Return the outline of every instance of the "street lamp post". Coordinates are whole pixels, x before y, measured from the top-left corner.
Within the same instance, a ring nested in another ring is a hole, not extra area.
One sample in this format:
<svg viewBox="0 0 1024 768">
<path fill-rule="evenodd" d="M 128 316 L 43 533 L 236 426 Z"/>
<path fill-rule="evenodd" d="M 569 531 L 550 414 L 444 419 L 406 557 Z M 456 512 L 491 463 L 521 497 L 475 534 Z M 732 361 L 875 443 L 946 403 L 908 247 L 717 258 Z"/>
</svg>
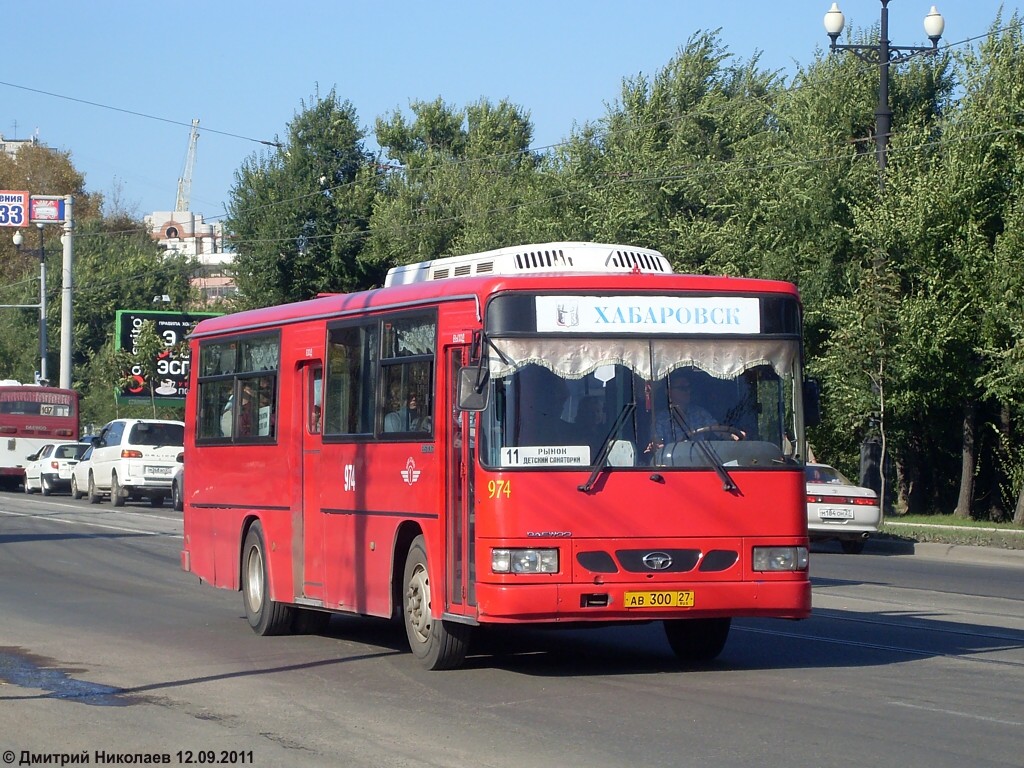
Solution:
<svg viewBox="0 0 1024 768">
<path fill-rule="evenodd" d="M 887 160 L 887 148 L 892 125 L 892 113 L 889 102 L 889 64 L 902 62 L 919 53 L 935 54 L 944 28 L 944 20 L 934 5 L 924 19 L 924 28 L 931 42 L 931 47 L 907 46 L 893 46 L 888 39 L 888 0 L 881 0 L 880 34 L 878 43 L 869 45 L 838 44 L 837 39 L 843 30 L 845 18 L 836 1 L 824 17 L 824 25 L 831 42 L 830 51 L 844 50 L 852 53 L 862 60 L 879 65 L 880 75 L 878 102 L 876 110 L 876 154 L 880 176 L 880 184 L 884 187 L 884 177 Z"/>
<path fill-rule="evenodd" d="M 37 223 L 39 234 L 39 244 L 38 255 L 40 267 L 40 298 L 38 306 L 39 310 L 39 352 L 40 358 L 39 383 L 48 383 L 47 359 L 48 351 L 46 322 L 47 312 L 46 279 L 46 268 L 43 227 L 43 223 Z M 17 230 L 12 241 L 20 253 L 24 240 L 21 230 Z M 31 305 L 24 305 L 31 308 Z"/>
</svg>

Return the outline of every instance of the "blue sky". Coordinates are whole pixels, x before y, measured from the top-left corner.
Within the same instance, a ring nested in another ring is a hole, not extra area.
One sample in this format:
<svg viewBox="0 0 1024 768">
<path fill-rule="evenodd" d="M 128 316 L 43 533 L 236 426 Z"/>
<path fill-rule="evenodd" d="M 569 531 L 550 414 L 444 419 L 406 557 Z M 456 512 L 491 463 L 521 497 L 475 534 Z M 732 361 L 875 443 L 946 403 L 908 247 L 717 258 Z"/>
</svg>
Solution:
<svg viewBox="0 0 1024 768">
<path fill-rule="evenodd" d="M 420 2 L 324 0 L 213 0 L 154 3 L 135 0 L 48 1 L 7 7 L 0 85 L 0 135 L 24 139 L 38 131 L 40 142 L 70 152 L 90 191 L 119 197 L 122 207 L 139 215 L 173 208 L 187 150 L 191 119 L 201 120 L 191 191 L 192 209 L 211 220 L 222 215 L 236 170 L 246 158 L 265 149 L 256 141 L 286 136 L 287 124 L 312 98 L 333 88 L 354 105 L 362 125 L 371 130 L 375 118 L 419 100 L 441 98 L 457 108 L 485 97 L 494 102 L 505 98 L 532 114 L 535 148 L 563 141 L 575 125 L 598 119 L 619 94 L 622 79 L 662 68 L 695 31 L 720 29 L 721 42 L 742 61 L 760 52 L 760 65 L 790 74 L 828 46 L 821 19 L 833 0 L 553 0 Z M 1024 1 L 940 0 L 935 3 L 947 22 L 942 44 L 954 44 L 986 33 L 1002 5 L 1005 19 L 1024 8 Z M 890 0 L 890 40 L 897 45 L 926 45 L 922 22 L 932 0 Z M 850 28 L 878 24 L 880 0 L 839 0 Z"/>
</svg>

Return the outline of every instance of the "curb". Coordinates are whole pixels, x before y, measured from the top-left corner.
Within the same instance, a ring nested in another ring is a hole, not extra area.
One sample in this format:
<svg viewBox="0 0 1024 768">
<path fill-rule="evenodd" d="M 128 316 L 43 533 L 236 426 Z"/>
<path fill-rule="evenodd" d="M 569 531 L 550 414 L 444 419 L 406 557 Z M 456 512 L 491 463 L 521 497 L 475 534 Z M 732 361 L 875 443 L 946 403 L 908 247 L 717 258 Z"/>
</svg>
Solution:
<svg viewBox="0 0 1024 768">
<path fill-rule="evenodd" d="M 928 559 L 938 559 L 979 564 L 1024 567 L 1024 550 L 979 546 L 933 543 L 912 543 L 913 555 Z"/>
<path fill-rule="evenodd" d="M 924 559 L 1024 568 L 1024 550 L 1016 549 L 931 542 L 918 542 L 907 539 L 872 538 L 865 542 L 863 554 L 898 556 L 912 556 Z M 842 553 L 838 542 L 827 541 L 812 543 L 811 552 Z"/>
</svg>

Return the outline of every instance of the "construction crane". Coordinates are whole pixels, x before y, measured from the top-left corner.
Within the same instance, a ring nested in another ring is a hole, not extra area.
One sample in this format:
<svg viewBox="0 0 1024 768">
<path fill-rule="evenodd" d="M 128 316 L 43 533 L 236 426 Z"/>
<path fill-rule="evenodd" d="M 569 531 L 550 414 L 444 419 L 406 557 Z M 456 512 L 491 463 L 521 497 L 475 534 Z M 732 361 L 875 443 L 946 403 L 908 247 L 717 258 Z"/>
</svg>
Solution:
<svg viewBox="0 0 1024 768">
<path fill-rule="evenodd" d="M 177 197 L 175 211 L 189 211 L 190 207 L 191 180 L 196 153 L 196 148 L 199 135 L 198 131 L 199 119 L 193 119 L 191 123 L 191 133 L 183 173 L 178 182 Z"/>
</svg>

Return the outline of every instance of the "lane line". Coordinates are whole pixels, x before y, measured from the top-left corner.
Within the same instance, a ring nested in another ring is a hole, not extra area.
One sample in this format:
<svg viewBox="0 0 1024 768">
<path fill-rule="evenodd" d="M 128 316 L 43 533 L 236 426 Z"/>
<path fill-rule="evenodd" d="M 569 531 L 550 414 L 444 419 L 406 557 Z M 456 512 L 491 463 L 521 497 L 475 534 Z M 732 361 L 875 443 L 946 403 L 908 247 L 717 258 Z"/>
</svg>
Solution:
<svg viewBox="0 0 1024 768">
<path fill-rule="evenodd" d="M 169 533 L 132 528 L 100 523 L 90 522 L 79 520 L 71 520 L 43 515 L 30 513 L 21 513 L 0 509 L 0 514 L 9 516 L 30 518 L 73 525 L 79 525 L 136 534 L 155 536 L 170 536 L 176 538 L 183 538 L 182 534 Z"/>
</svg>

